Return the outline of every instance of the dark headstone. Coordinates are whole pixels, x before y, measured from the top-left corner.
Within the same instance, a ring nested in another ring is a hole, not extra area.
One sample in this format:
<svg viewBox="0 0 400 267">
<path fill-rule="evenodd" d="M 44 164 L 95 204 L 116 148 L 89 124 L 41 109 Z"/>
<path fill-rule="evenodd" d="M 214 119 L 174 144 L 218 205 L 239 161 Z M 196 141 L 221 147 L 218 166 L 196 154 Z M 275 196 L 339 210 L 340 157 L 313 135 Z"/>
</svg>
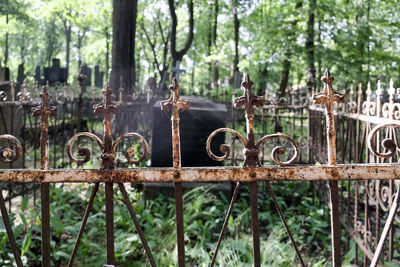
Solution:
<svg viewBox="0 0 400 267">
<path fill-rule="evenodd" d="M 10 81 L 10 72 L 8 67 L 6 67 L 5 70 L 5 81 Z"/>
<path fill-rule="evenodd" d="M 84 93 L 86 91 L 86 87 L 89 86 L 91 86 L 91 67 L 90 69 L 87 65 L 83 65 L 81 66 L 82 74 L 86 76 L 86 79 L 84 80 L 82 89 Z"/>
<path fill-rule="evenodd" d="M 37 65 L 35 69 L 35 81 L 37 81 L 40 85 L 41 83 L 41 69 L 39 65 Z"/>
<path fill-rule="evenodd" d="M 59 82 L 62 83 L 63 83 L 67 82 L 68 76 L 68 69 L 66 68 L 60 68 Z"/>
<path fill-rule="evenodd" d="M 100 74 L 99 65 L 95 65 L 94 70 L 94 83 L 96 87 L 102 87 L 101 85 Z"/>
<path fill-rule="evenodd" d="M 225 105 L 216 103 L 206 99 L 191 97 L 184 97 L 190 101 L 190 106 L 189 110 L 180 112 L 181 159 L 182 167 L 216 166 L 220 166 L 221 162 L 214 161 L 208 155 L 206 151 L 206 141 L 208 137 L 213 131 L 226 125 L 227 110 Z M 153 119 L 152 146 L 151 161 L 152 167 L 172 167 L 172 153 L 171 112 L 160 111 L 160 100 L 153 105 Z M 158 194 L 173 195 L 173 185 L 150 184 L 145 186 L 148 198 L 153 198 Z M 224 134 L 218 134 L 213 140 L 211 147 L 212 151 L 218 155 L 220 145 L 224 143 L 225 138 Z M 222 183 L 218 188 L 230 196 L 231 190 L 231 183 Z M 193 184 L 184 183 L 184 188 L 192 188 Z"/>
<path fill-rule="evenodd" d="M 206 99 L 191 97 L 184 97 L 190 101 L 190 106 L 189 110 L 180 112 L 181 159 L 183 167 L 206 166 L 218 166 L 222 163 L 213 160 L 209 157 L 205 149 L 208 136 L 215 130 L 226 126 L 225 122 L 227 117 L 227 110 L 225 105 L 216 103 Z M 153 119 L 152 148 L 152 156 L 151 161 L 153 167 L 172 167 L 172 155 L 171 116 L 170 112 L 161 111 L 160 106 L 160 100 L 153 105 Z M 220 145 L 224 143 L 224 135 L 220 134 L 215 137 L 212 144 L 213 151 L 219 151 Z"/>
<path fill-rule="evenodd" d="M 68 77 L 68 69 L 66 68 L 60 68 L 60 60 L 56 58 L 52 58 L 52 66 L 49 68 L 44 68 L 44 82 L 49 82 L 51 86 L 52 85 L 56 83 L 63 83 L 67 81 Z"/>
<path fill-rule="evenodd" d="M 103 88 L 104 75 L 104 71 L 100 71 L 99 75 L 100 77 L 99 82 L 99 86 L 97 87 Z"/>
<path fill-rule="evenodd" d="M 6 67 L 0 67 L 0 81 L 9 81 L 9 69 Z"/>
<path fill-rule="evenodd" d="M 23 63 L 18 66 L 18 70 L 17 79 L 18 83 L 22 84 L 26 76 L 25 77 L 24 69 L 24 65 Z"/>
<path fill-rule="evenodd" d="M 145 92 L 150 91 L 154 94 L 157 89 L 157 83 L 156 78 L 152 77 L 149 77 L 147 81 L 146 80 L 145 88 Z"/>
</svg>

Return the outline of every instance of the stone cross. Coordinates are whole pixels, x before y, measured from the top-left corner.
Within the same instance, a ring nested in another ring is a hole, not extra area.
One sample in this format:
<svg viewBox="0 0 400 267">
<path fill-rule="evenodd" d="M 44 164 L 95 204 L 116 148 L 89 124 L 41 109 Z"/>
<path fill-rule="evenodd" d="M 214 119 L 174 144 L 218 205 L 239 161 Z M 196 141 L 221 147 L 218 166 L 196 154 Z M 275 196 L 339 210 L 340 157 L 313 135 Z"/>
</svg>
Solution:
<svg viewBox="0 0 400 267">
<path fill-rule="evenodd" d="M 176 66 L 171 68 L 171 71 L 175 73 L 175 77 L 178 83 L 180 82 L 180 77 L 181 73 L 185 73 L 187 71 L 184 69 L 180 69 L 180 63 L 182 63 L 178 60 L 176 63 Z"/>
</svg>

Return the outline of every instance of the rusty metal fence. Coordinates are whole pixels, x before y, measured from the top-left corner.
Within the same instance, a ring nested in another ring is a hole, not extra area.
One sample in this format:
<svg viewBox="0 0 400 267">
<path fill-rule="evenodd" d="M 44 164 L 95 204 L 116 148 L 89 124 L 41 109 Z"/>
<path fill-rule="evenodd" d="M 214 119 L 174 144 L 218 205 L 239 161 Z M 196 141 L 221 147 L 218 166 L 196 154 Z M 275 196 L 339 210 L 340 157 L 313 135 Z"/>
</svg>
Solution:
<svg viewBox="0 0 400 267">
<path fill-rule="evenodd" d="M 399 191 L 395 189 L 394 180 L 400 178 L 400 165 L 381 161 L 367 164 L 356 163 L 337 164 L 336 126 L 339 122 L 336 105 L 344 101 L 344 96 L 334 92 L 332 86 L 333 78 L 327 69 L 322 80 L 324 84 L 324 91 L 313 96 L 315 106 L 311 106 L 307 116 L 320 116 L 322 109 L 325 114 L 324 120 L 326 131 L 320 131 L 321 136 L 325 136 L 327 164 L 307 165 L 293 165 L 300 156 L 302 149 L 307 149 L 307 157 L 312 157 L 309 145 L 299 147 L 294 137 L 295 132 L 290 136 L 279 133 L 268 134 L 256 141 L 254 130 L 254 107 L 264 107 L 264 98 L 253 95 L 251 88 L 253 84 L 247 74 L 242 84 L 244 95 L 235 99 L 233 105 L 237 109 L 245 109 L 246 137 L 233 128 L 223 128 L 215 130 L 208 138 L 205 148 L 212 159 L 222 161 L 230 157 L 232 152 L 229 145 L 221 145 L 219 154 L 211 150 L 211 144 L 214 137 L 223 132 L 233 134 L 242 144 L 243 167 L 219 167 L 187 168 L 181 167 L 180 151 L 179 110 L 189 109 L 189 101 L 179 98 L 179 86 L 174 78 L 169 88 L 172 93 L 170 98 L 161 103 L 161 109 L 171 111 L 173 168 L 132 168 L 124 169 L 116 168 L 116 152 L 123 139 L 136 138 L 141 145 L 141 154 L 129 147 L 124 154 L 131 165 L 140 164 L 148 155 L 148 144 L 143 136 L 135 132 L 124 133 L 115 139 L 112 138 L 111 115 L 120 113 L 120 107 L 111 101 L 111 91 L 107 84 L 102 92 L 103 98 L 101 103 L 94 105 L 94 114 L 103 114 L 104 134 L 102 138 L 90 132 L 78 132 L 69 139 L 67 146 L 67 154 L 71 161 L 81 165 L 89 161 L 91 154 L 90 148 L 80 147 L 76 156 L 72 151 L 73 144 L 83 145 L 79 141 L 80 137 L 90 138 L 96 142 L 101 151 L 101 169 L 49 169 L 49 138 L 48 133 L 49 117 L 56 115 L 56 108 L 48 104 L 49 94 L 45 85 L 40 95 L 42 102 L 39 106 L 33 109 L 33 116 L 38 117 L 41 125 L 40 138 L 41 170 L 13 169 L 0 170 L 0 181 L 11 183 L 38 183 L 41 188 L 41 218 L 42 266 L 50 266 L 50 215 L 49 183 L 72 183 L 81 182 L 94 184 L 78 235 L 67 266 L 72 266 L 96 195 L 102 182 L 105 186 L 106 209 L 106 226 L 107 266 L 115 265 L 114 238 L 114 198 L 113 187 L 118 186 L 133 223 L 139 235 L 150 265 L 155 267 L 155 262 L 126 190 L 124 183 L 132 183 L 173 182 L 176 211 L 176 239 L 178 250 L 178 266 L 185 266 L 185 246 L 183 212 L 182 182 L 213 182 L 228 181 L 236 183 L 234 191 L 210 265 L 214 265 L 233 208 L 242 184 L 250 184 L 251 225 L 253 241 L 253 258 L 254 266 L 260 266 L 260 240 L 257 188 L 260 181 L 265 183 L 297 255 L 297 262 L 305 267 L 305 263 L 288 226 L 281 208 L 270 185 L 270 181 L 329 181 L 329 207 L 331 211 L 332 258 L 333 266 L 341 266 L 342 254 L 342 223 L 354 237 L 362 226 L 357 219 L 357 203 L 355 204 L 354 229 L 348 228 L 349 222 L 341 222 L 339 194 L 343 191 L 339 183 L 352 183 L 369 185 L 374 179 L 381 181 L 372 183 L 389 183 L 391 192 L 396 192 L 386 208 L 389 212 L 380 235 L 376 235 L 376 245 L 367 247 L 361 240 L 358 244 L 371 260 L 371 266 L 377 266 L 380 262 L 381 254 L 395 218 L 399 200 Z M 387 123 L 364 131 L 365 143 L 363 147 L 368 147 L 371 152 L 365 154 L 388 159 L 397 152 L 396 139 L 393 134 L 395 128 L 400 129 L 400 124 L 388 119 L 375 121 Z M 10 135 L 2 135 L 1 139 L 9 141 L 9 147 L 1 147 L 0 160 L 7 163 L 15 161 L 22 153 L 22 145 L 18 139 Z M 0 210 L 17 266 L 23 266 L 20 255 L 20 248 L 17 247 L 3 196 L 0 193 Z M 271 156 L 272 161 L 279 166 L 265 165 L 260 157 L 264 144 L 272 139 L 286 142 L 286 146 L 278 145 L 272 149 Z M 390 134 L 382 142 L 382 148 L 376 141 L 376 136 L 381 136 L 380 129 L 387 129 Z M 382 114 L 398 114 L 398 108 L 392 100 L 392 106 L 382 109 Z M 365 110 L 370 113 L 371 101 L 367 99 Z M 368 228 L 364 227 L 363 234 L 368 238 Z M 289 155 L 285 154 L 287 146 L 291 147 Z M 354 132 L 359 135 L 360 124 Z M 358 196 L 354 196 L 354 202 L 358 201 Z M 359 99 L 358 111 L 361 112 Z M 318 128 L 309 127 L 308 131 Z M 279 109 L 278 105 L 270 108 Z M 357 156 L 362 155 L 359 149 Z"/>
</svg>

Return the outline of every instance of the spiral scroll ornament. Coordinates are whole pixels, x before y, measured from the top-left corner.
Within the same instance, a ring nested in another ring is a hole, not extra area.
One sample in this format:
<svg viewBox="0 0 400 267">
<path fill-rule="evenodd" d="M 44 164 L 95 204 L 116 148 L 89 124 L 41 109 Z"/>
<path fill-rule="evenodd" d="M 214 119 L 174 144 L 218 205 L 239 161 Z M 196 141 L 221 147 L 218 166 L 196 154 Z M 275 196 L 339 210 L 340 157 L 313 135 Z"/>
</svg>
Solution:
<svg viewBox="0 0 400 267">
<path fill-rule="evenodd" d="M 117 146 L 122 139 L 131 137 L 136 138 L 140 141 L 143 147 L 143 152 L 139 159 L 136 160 L 132 158 L 133 156 L 136 152 L 134 148 L 133 147 L 129 147 L 126 152 L 125 155 L 126 158 L 130 164 L 138 164 L 143 161 L 147 157 L 149 152 L 148 145 L 148 144 L 144 137 L 137 133 L 131 132 L 122 135 L 115 140 L 112 147 L 112 152 L 114 155 L 117 147 Z"/>
<path fill-rule="evenodd" d="M 113 142 L 111 135 L 111 113 L 118 114 L 120 113 L 120 108 L 118 105 L 111 102 L 111 96 L 112 92 L 109 87 L 108 82 L 102 91 L 103 99 L 101 103 L 94 105 L 94 114 L 99 114 L 104 113 L 104 135 L 102 141 L 99 137 L 92 133 L 84 132 L 76 134 L 68 141 L 67 154 L 71 161 L 81 165 L 89 161 L 91 157 L 91 151 L 88 147 L 79 148 L 78 153 L 78 157 L 74 156 L 72 152 L 72 144 L 81 137 L 87 137 L 95 141 L 99 146 L 102 152 L 101 154 L 102 164 L 102 169 L 114 169 L 115 167 L 116 149 L 121 140 L 125 138 L 130 138 L 130 137 L 138 139 L 141 143 L 143 147 L 143 153 L 137 160 L 133 158 L 136 150 L 132 147 L 128 148 L 125 155 L 130 164 L 137 164 L 143 161 L 148 155 L 148 143 L 140 134 L 132 132 L 123 134 Z"/>
<path fill-rule="evenodd" d="M 297 159 L 299 155 L 299 149 L 297 145 L 294 141 L 293 139 L 286 135 L 278 133 L 279 134 L 274 134 L 266 135 L 259 140 L 256 144 L 256 149 L 259 150 L 260 145 L 265 142 L 269 140 L 276 139 L 284 139 L 288 142 L 289 142 L 292 147 L 294 151 L 294 155 L 289 160 L 285 161 L 281 161 L 279 157 L 279 155 L 283 155 L 285 152 L 285 148 L 282 146 L 277 146 L 272 149 L 271 156 L 274 162 L 279 165 L 282 166 L 286 166 L 294 163 Z"/>
<path fill-rule="evenodd" d="M 79 137 L 84 136 L 90 138 L 95 141 L 96 141 L 102 151 L 104 147 L 104 146 L 100 138 L 98 137 L 94 134 L 87 132 L 81 132 L 83 133 L 78 133 L 76 134 L 68 141 L 67 146 L 67 154 L 70 160 L 75 163 L 79 165 L 81 165 L 89 161 L 91 157 L 91 153 L 90 149 L 86 147 L 80 148 L 78 150 L 78 155 L 84 159 L 78 158 L 73 155 L 72 150 L 72 146 L 74 142 L 79 139 Z"/>
<path fill-rule="evenodd" d="M 225 132 L 226 133 L 230 133 L 236 136 L 243 143 L 244 147 L 243 151 L 244 157 L 244 167 L 258 167 L 262 165 L 259 159 L 260 145 L 266 141 L 273 139 L 283 139 L 289 142 L 295 151 L 293 157 L 287 161 L 281 161 L 279 155 L 285 154 L 285 149 L 281 146 L 274 147 L 272 151 L 271 156 L 274 162 L 282 166 L 288 165 L 294 163 L 298 157 L 299 150 L 293 139 L 281 133 L 267 135 L 255 142 L 254 135 L 254 106 L 257 107 L 262 108 L 264 104 L 264 98 L 253 95 L 251 88 L 253 84 L 248 74 L 246 74 L 242 86 L 244 89 L 244 93 L 241 97 L 234 99 L 234 108 L 245 108 L 247 139 L 235 130 L 228 128 L 220 128 L 211 133 L 206 142 L 206 150 L 208 154 L 213 160 L 222 161 L 229 157 L 230 153 L 230 149 L 228 145 L 224 144 L 220 146 L 220 152 L 224 155 L 220 156 L 215 155 L 211 150 L 211 144 L 212 140 L 217 134 Z"/>
<path fill-rule="evenodd" d="M 396 142 L 392 139 L 388 138 L 383 139 L 382 143 L 381 144 L 384 149 L 383 152 L 378 152 L 374 144 L 374 139 L 375 141 L 376 136 L 380 130 L 391 127 L 400 130 L 400 124 L 395 123 L 391 123 L 389 124 L 385 124 L 376 126 L 369 134 L 368 139 L 368 146 L 370 151 L 376 156 L 384 158 L 389 158 L 391 157 L 395 154 L 397 150 L 397 146 Z"/>
<path fill-rule="evenodd" d="M 212 132 L 208 138 L 206 142 L 206 150 L 208 154 L 213 160 L 218 161 L 222 161 L 229 157 L 230 153 L 230 149 L 228 145 L 226 144 L 222 144 L 219 149 L 222 154 L 223 152 L 223 156 L 218 156 L 213 153 L 211 149 L 211 144 L 212 140 L 217 134 L 225 132 L 228 132 L 233 134 L 236 135 L 246 148 L 247 142 L 247 141 L 241 134 L 234 130 L 229 128 L 221 128 Z"/>
<path fill-rule="evenodd" d="M 11 163 L 16 161 L 21 156 L 22 152 L 22 147 L 20 142 L 17 138 L 13 136 L 8 134 L 3 134 L 5 135 L 0 135 L 0 140 L 5 140 L 9 142 L 12 146 L 13 147 L 0 147 L 0 161 L 6 163 Z"/>
</svg>

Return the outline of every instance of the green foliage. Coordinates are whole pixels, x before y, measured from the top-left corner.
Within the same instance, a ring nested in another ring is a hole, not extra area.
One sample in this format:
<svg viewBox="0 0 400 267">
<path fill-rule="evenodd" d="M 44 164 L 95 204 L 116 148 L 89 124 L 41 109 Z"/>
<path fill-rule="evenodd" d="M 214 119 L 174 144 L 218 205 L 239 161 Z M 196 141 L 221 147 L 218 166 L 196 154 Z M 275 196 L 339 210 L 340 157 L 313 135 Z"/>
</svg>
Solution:
<svg viewBox="0 0 400 267">
<path fill-rule="evenodd" d="M 327 264 L 330 256 L 329 212 L 327 206 L 315 198 L 311 183 L 281 182 L 272 185 L 288 221 L 295 239 L 301 250 L 302 254 L 311 265 Z M 207 266 L 211 259 L 223 222 L 230 201 L 223 195 L 211 194 L 212 186 L 194 188 L 184 195 L 184 216 L 185 226 L 186 260 L 189 266 Z M 174 200 L 160 195 L 156 200 L 145 200 L 142 193 L 130 187 L 129 196 L 139 221 L 158 266 L 176 266 L 176 233 Z M 53 264 L 58 265 L 68 260 L 81 224 L 81 220 L 92 189 L 80 184 L 51 187 L 51 252 Z M 259 183 L 259 210 L 262 266 L 295 266 L 296 256 L 269 195 L 261 192 L 267 192 L 264 183 Z M 217 266 L 242 266 L 251 265 L 252 259 L 251 215 L 248 201 L 249 193 L 247 186 L 243 186 L 239 197 L 229 221 L 228 227 L 217 260 Z M 148 265 L 140 240 L 119 192 L 115 186 L 115 203 L 114 212 L 116 261 L 119 266 L 144 266 Z M 106 251 L 105 234 L 104 190 L 101 186 L 97 195 L 84 232 L 75 262 L 76 266 L 98 266 L 104 264 Z M 41 225 L 38 206 L 29 209 L 24 198 L 19 214 L 10 214 L 17 242 L 25 261 L 30 265 L 40 264 L 40 241 Z M 0 225 L 0 264 L 4 265 L 13 261 L 13 257 L 9 247 L 4 229 Z"/>
<path fill-rule="evenodd" d="M 315 9 L 310 9 L 310 1 L 263 1 L 238 1 L 238 14 L 240 22 L 239 47 L 239 69 L 250 73 L 255 83 L 255 92 L 262 93 L 265 89 L 271 93 L 276 91 L 280 82 L 283 61 L 289 54 L 291 63 L 289 78 L 289 85 L 305 85 L 307 73 L 306 43 L 309 14 L 315 14 L 314 31 L 314 45 L 316 76 L 315 85 L 321 86 L 320 78 L 325 67 L 331 68 L 339 87 L 354 83 L 370 81 L 374 83 L 379 77 L 385 85 L 391 77 L 398 81 L 400 73 L 398 69 L 400 62 L 399 6 L 392 1 L 375 2 L 371 1 L 316 1 Z M 8 64 L 11 69 L 11 76 L 15 79 L 18 64 L 25 62 L 25 69 L 29 77 L 33 77 L 36 64 L 49 66 L 53 57 L 60 58 L 62 67 L 66 65 L 66 27 L 71 26 L 70 69 L 70 83 L 78 71 L 79 60 L 90 65 L 100 64 L 102 71 L 111 66 L 112 24 L 112 2 L 95 0 L 85 1 L 55 0 L 45 1 L 23 0 L 9 0 L 0 2 L 0 25 L 5 31 L 0 32 L 0 39 L 4 40 L 9 33 L 9 57 Z M 232 66 L 234 54 L 232 1 L 196 1 L 194 8 L 195 33 L 192 46 L 183 60 L 182 65 L 186 70 L 181 79 L 182 87 L 188 95 L 196 91 L 205 94 L 216 94 L 211 85 L 214 80 L 215 64 L 218 64 L 220 93 L 228 89 L 224 81 L 232 77 Z M 170 17 L 167 2 L 148 0 L 138 2 L 136 45 L 137 87 L 143 88 L 148 77 L 155 76 L 159 82 L 164 62 L 171 68 L 171 60 L 168 45 Z M 185 41 L 188 22 L 186 3 L 177 3 L 178 29 L 177 46 L 181 48 Z M 218 19 L 216 39 L 214 44 L 213 19 L 216 15 Z M 4 61 L 5 49 L 5 42 L 0 42 L 1 61 Z M 218 3 L 218 13 L 215 14 L 215 3 Z M 6 14 L 10 16 L 6 24 Z"/>
</svg>

